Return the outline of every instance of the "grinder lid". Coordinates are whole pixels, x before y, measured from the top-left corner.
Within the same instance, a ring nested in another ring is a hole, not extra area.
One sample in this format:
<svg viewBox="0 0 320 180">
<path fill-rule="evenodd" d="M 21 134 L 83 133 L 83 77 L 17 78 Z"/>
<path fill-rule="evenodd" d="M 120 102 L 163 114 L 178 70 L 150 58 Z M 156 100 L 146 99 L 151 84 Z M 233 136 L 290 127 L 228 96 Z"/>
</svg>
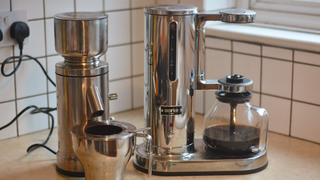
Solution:
<svg viewBox="0 0 320 180">
<path fill-rule="evenodd" d="M 161 4 L 159 5 L 154 5 L 148 6 L 144 8 L 144 12 L 147 14 L 162 15 L 184 15 L 197 14 L 198 12 L 198 8 L 195 6 L 180 4 Z"/>
<path fill-rule="evenodd" d="M 107 14 L 99 12 L 68 12 L 64 13 L 57 14 L 53 17 L 56 19 L 63 20 L 80 21 L 89 21 L 96 20 L 105 19 L 109 16 Z"/>
</svg>

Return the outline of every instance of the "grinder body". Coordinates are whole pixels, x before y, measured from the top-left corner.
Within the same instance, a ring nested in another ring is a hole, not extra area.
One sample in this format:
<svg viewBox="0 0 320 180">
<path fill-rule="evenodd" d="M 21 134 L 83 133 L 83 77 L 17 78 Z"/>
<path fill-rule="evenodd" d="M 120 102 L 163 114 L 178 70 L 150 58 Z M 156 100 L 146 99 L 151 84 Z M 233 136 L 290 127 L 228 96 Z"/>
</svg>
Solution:
<svg viewBox="0 0 320 180">
<path fill-rule="evenodd" d="M 84 176 L 84 171 L 83 167 L 73 150 L 72 145 L 72 139 L 71 130 L 73 126 L 78 125 L 85 128 L 89 122 L 100 121 L 109 119 L 109 107 L 108 62 L 98 60 L 107 50 L 108 44 L 108 26 L 107 15 L 103 13 L 95 13 L 83 12 L 81 13 L 64 13 L 55 15 L 54 19 L 55 31 L 55 47 L 57 52 L 64 57 L 64 61 L 56 64 L 56 77 L 58 125 L 58 138 L 59 142 L 57 157 L 57 171 L 65 175 L 78 176 Z"/>
</svg>

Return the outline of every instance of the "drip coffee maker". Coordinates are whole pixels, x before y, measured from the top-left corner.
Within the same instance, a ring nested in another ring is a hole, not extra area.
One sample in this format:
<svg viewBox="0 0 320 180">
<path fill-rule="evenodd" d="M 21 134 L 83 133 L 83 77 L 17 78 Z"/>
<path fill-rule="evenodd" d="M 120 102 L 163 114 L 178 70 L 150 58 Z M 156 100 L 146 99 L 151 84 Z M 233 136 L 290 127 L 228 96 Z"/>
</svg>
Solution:
<svg viewBox="0 0 320 180">
<path fill-rule="evenodd" d="M 267 155 L 265 147 L 266 141 L 266 134 L 260 134 L 266 132 L 265 126 L 261 127 L 257 125 L 255 120 L 249 120 L 241 122 L 240 111 L 244 111 L 243 106 L 250 99 L 252 84 L 246 79 L 235 85 L 229 85 L 236 81 L 237 76 L 232 77 L 225 84 L 223 80 L 205 80 L 204 75 L 204 65 L 205 45 L 204 26 L 206 21 L 218 21 L 234 23 L 249 23 L 254 22 L 256 13 L 252 11 L 236 9 L 226 10 L 215 13 L 206 13 L 198 12 L 197 7 L 179 4 L 164 4 L 144 7 L 145 19 L 145 28 L 144 47 L 145 51 L 144 66 L 144 115 L 147 127 L 151 127 L 150 133 L 153 138 L 153 159 L 152 164 L 153 174 L 162 175 L 193 175 L 216 174 L 239 174 L 250 173 L 262 170 L 267 166 Z M 220 90 L 219 98 L 225 100 L 235 96 L 237 100 L 227 101 L 228 109 L 219 111 L 225 119 L 220 123 L 220 118 L 211 118 L 211 114 L 207 115 L 207 120 L 205 121 L 203 139 L 194 139 L 195 111 L 195 90 Z M 136 169 L 146 172 L 149 161 L 147 143 L 141 143 L 135 150 L 133 162 Z M 251 114 L 247 113 L 248 119 L 260 113 L 253 113 L 253 107 L 247 106 Z M 238 140 L 240 134 L 245 136 L 251 133 L 253 135 L 244 140 Z M 223 139 L 215 135 L 219 131 L 224 132 Z M 239 99 L 238 95 L 245 95 Z M 225 98 L 223 92 L 228 94 Z M 212 67 L 213 70 L 220 67 Z M 238 149 L 236 142 L 240 144 Z M 220 149 L 216 148 L 218 143 Z M 229 121 L 234 117 L 234 121 Z"/>
</svg>

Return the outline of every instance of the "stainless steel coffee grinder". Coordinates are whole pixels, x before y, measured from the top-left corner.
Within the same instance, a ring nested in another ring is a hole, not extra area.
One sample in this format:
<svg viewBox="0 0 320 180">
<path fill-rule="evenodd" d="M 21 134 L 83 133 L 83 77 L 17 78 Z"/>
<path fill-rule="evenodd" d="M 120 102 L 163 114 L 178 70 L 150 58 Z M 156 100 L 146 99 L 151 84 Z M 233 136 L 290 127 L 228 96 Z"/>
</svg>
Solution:
<svg viewBox="0 0 320 180">
<path fill-rule="evenodd" d="M 145 18 L 145 30 L 144 47 L 145 51 L 144 66 L 144 115 L 147 127 L 151 127 L 150 133 L 153 138 L 153 174 L 162 175 L 194 175 L 217 174 L 238 174 L 251 173 L 264 169 L 267 165 L 267 157 L 266 150 L 258 151 L 252 156 L 248 157 L 230 156 L 223 156 L 219 154 L 212 153 L 208 151 L 204 142 L 202 139 L 194 139 L 194 130 L 195 112 L 194 108 L 195 96 L 195 90 L 222 90 L 227 87 L 231 88 L 233 93 L 243 93 L 251 89 L 251 85 L 242 83 L 233 85 L 220 83 L 218 80 L 204 80 L 204 67 L 203 63 L 205 52 L 205 45 L 204 26 L 207 21 L 219 21 L 233 23 L 249 23 L 254 22 L 256 13 L 252 11 L 235 9 L 227 10 L 214 13 L 204 13 L 198 12 L 197 7 L 187 5 L 175 4 L 169 5 L 157 5 L 149 6 L 144 8 Z M 147 146 L 143 143 L 136 148 L 134 158 L 134 167 L 141 171 L 146 171 L 148 162 Z M 213 70 L 220 67 L 212 67 Z"/>
<path fill-rule="evenodd" d="M 84 176 L 84 170 L 82 165 L 73 150 L 72 145 L 72 141 L 71 128 L 77 124 L 84 128 L 90 123 L 109 119 L 109 100 L 117 98 L 116 94 L 109 94 L 108 73 L 108 63 L 98 59 L 107 51 L 108 45 L 108 19 L 106 13 L 82 12 L 75 13 L 65 13 L 54 15 L 55 47 L 56 51 L 64 57 L 64 61 L 56 64 L 56 84 L 57 102 L 58 124 L 58 138 L 59 142 L 57 156 L 57 162 L 56 167 L 57 171 L 63 174 L 73 176 Z"/>
</svg>

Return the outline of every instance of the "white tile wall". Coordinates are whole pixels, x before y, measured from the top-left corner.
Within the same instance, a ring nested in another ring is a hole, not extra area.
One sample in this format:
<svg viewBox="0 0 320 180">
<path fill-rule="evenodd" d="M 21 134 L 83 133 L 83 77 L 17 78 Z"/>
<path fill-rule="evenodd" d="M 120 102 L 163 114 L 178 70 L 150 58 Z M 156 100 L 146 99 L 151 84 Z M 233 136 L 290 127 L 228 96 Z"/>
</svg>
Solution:
<svg viewBox="0 0 320 180">
<path fill-rule="evenodd" d="M 217 50 L 208 49 L 206 52 L 205 69 L 204 74 L 205 72 L 205 79 L 218 79 L 223 78 L 228 75 L 231 74 L 231 52 L 228 52 Z"/>
<path fill-rule="evenodd" d="M 140 8 L 151 5 L 155 4 L 155 0 L 131 0 L 131 7 L 134 8 Z"/>
<path fill-rule="evenodd" d="M 0 106 L 1 119 L 0 120 L 0 127 L 1 127 L 9 123 L 15 117 L 16 113 L 15 102 L 8 102 L 6 103 L 1 103 Z M 0 132 L 0 140 L 9 138 L 18 136 L 17 135 L 17 124 L 15 121 L 13 124 L 6 128 L 1 131 Z"/>
<path fill-rule="evenodd" d="M 42 113 L 36 114 L 33 115 L 29 113 L 32 109 L 30 109 L 25 113 L 20 116 L 18 120 L 19 135 L 22 135 L 46 129 L 49 127 L 48 121 L 48 117 L 47 115 Z M 39 96 L 23 99 L 17 101 L 17 108 L 18 112 L 22 111 L 25 107 L 32 105 L 34 105 L 38 107 L 47 107 L 47 97 L 46 95 L 43 95 Z"/>
<path fill-rule="evenodd" d="M 75 1 L 76 5 L 76 11 L 79 12 L 90 11 L 88 12 L 99 11 L 103 11 L 103 0 L 96 0 L 92 1 L 84 0 L 77 0 Z"/>
<path fill-rule="evenodd" d="M 142 76 L 137 76 L 139 77 L 135 77 L 131 80 L 133 80 L 133 108 L 136 108 L 143 107 L 144 103 L 144 77 Z"/>
<path fill-rule="evenodd" d="M 54 32 L 54 20 L 52 19 L 46 19 L 46 45 L 47 55 L 50 55 L 57 54 L 56 50 L 55 49 Z"/>
<path fill-rule="evenodd" d="M 262 90 L 260 90 L 264 93 L 270 94 L 278 96 L 290 98 L 291 97 L 292 75 L 292 63 L 290 62 L 276 60 L 267 58 L 263 58 L 262 73 Z"/>
<path fill-rule="evenodd" d="M 107 55 L 107 61 L 109 64 L 109 80 L 119 79 L 121 78 L 130 77 L 131 75 L 131 56 L 130 58 L 131 52 L 130 45 L 123 45 L 125 46 L 120 46 L 112 47 L 108 48 Z"/>
<path fill-rule="evenodd" d="M 319 142 L 319 132 L 313 128 L 319 126 L 318 115 L 320 105 L 318 91 L 320 87 L 316 78 L 320 76 L 320 52 L 309 52 L 283 47 L 277 47 L 266 44 L 258 44 L 254 42 L 243 42 L 215 37 L 206 37 L 206 43 L 207 51 L 205 63 L 205 77 L 213 79 L 221 78 L 231 73 L 237 73 L 242 74 L 254 80 L 254 95 L 250 102 L 254 105 L 260 105 L 268 110 L 270 118 L 270 130 L 280 133 L 312 141 Z M 110 70 L 110 93 L 117 92 L 120 99 L 110 102 L 111 113 L 124 111 L 143 106 L 143 18 L 143 7 L 157 3 L 199 3 L 204 5 L 198 9 L 214 10 L 233 7 L 235 2 L 220 0 L 215 2 L 208 0 L 201 1 L 175 0 L 171 1 L 163 0 L 96 0 L 91 2 L 83 0 L 31 0 L 27 2 L 22 0 L 0 0 L 0 11 L 9 11 L 12 4 L 12 9 L 27 9 L 31 33 L 29 38 L 29 42 L 25 44 L 24 53 L 40 58 L 41 63 L 45 65 L 50 76 L 55 80 L 54 64 L 63 59 L 56 52 L 54 46 L 53 16 L 57 13 L 76 11 L 105 11 L 109 16 L 109 49 L 106 56 L 101 57 L 101 61 L 107 59 Z M 15 76 L 5 78 L 0 74 L 0 93 L 6 96 L 0 96 L 0 113 L 4 114 L 0 121 L 0 125 L 4 125 L 11 120 L 16 113 L 28 105 L 47 106 L 56 107 L 56 101 L 55 88 L 46 81 L 42 72 L 35 62 L 29 60 L 23 62 Z M 49 128 L 48 116 L 43 114 L 32 115 L 25 113 L 19 120 L 19 124 L 15 123 L 5 130 L 0 132 L 0 139 L 3 139 L 16 136 L 19 131 L 19 135 Z M 203 114 L 212 104 L 215 98 L 214 91 L 196 91 L 195 112 Z M 13 47 L 0 48 L 0 58 L 5 59 L 13 54 Z M 13 62 L 5 67 L 7 72 L 13 68 Z M 14 51 L 18 53 L 16 45 Z M 261 83 L 263 89 L 259 88 Z M 52 112 L 56 116 L 56 112 Z"/>
<path fill-rule="evenodd" d="M 0 102 L 6 102 L 4 101 L 14 100 L 15 98 L 15 91 L 14 80 L 14 76 L 6 77 L 1 74 L 0 75 L 0 90 L 1 94 L 0 98 Z M 8 63 L 4 68 L 4 72 L 7 74 L 11 73 L 13 70 L 13 64 L 15 63 Z"/>
<path fill-rule="evenodd" d="M 276 58 L 288 60 L 292 60 L 292 50 L 291 50 L 280 48 L 266 46 L 262 46 L 262 56 Z"/>
<path fill-rule="evenodd" d="M 108 15 L 108 30 L 109 46 L 123 44 L 130 43 L 130 12 L 128 9 L 127 11 L 123 11 L 111 12 L 107 13 Z M 119 22 L 121 22 L 121 27 L 119 27 Z"/>
<path fill-rule="evenodd" d="M 132 60 L 133 64 L 132 65 L 133 73 L 134 77 L 136 75 L 140 75 L 144 73 L 144 43 L 137 43 L 132 45 Z"/>
<path fill-rule="evenodd" d="M 178 0 L 157 0 L 157 4 L 178 4 Z"/>
<path fill-rule="evenodd" d="M 206 47 L 210 48 L 214 48 L 227 50 L 231 50 L 231 42 L 230 40 L 226 40 L 217 38 L 205 38 L 206 43 Z"/>
<path fill-rule="evenodd" d="M 319 143 L 320 143 L 320 133 L 319 129 L 320 125 L 320 122 L 318 117 L 320 117 L 320 106 L 315 106 L 303 103 L 295 102 L 293 102 L 292 111 L 292 125 L 291 134 L 292 136 L 300 138 L 305 139 Z"/>
<path fill-rule="evenodd" d="M 231 74 L 231 52 L 229 52 L 218 50 L 207 49 L 206 51 L 205 68 L 205 72 L 204 70 L 205 75 L 205 79 L 218 79 L 223 78 L 228 75 Z M 205 107 L 205 113 L 210 108 L 213 103 L 215 99 L 215 96 L 214 91 L 207 91 L 204 93 L 205 99 L 204 105 Z"/>
<path fill-rule="evenodd" d="M 313 53 L 302 51 L 294 51 L 294 61 L 299 62 L 311 64 L 316 65 L 320 65 L 320 54 Z"/>
<path fill-rule="evenodd" d="M 253 87 L 253 91 L 260 91 L 260 80 L 261 58 L 256 56 L 252 56 L 235 53 L 233 53 L 233 73 L 236 74 L 240 74 L 252 80 L 253 80 L 254 84 Z"/>
<path fill-rule="evenodd" d="M 132 30 L 131 32 L 132 36 L 132 40 L 133 42 L 142 41 L 144 40 L 144 30 L 140 27 L 144 27 L 144 14 L 143 9 L 140 9 L 136 10 L 132 10 L 131 20 L 132 24 Z"/>
<path fill-rule="evenodd" d="M 233 51 L 235 52 L 239 52 L 249 54 L 256 55 L 260 56 L 261 54 L 261 46 L 259 45 L 252 44 L 240 42 L 233 42 Z"/>
<path fill-rule="evenodd" d="M 110 101 L 110 113 L 115 113 L 132 109 L 132 99 L 131 80 L 129 79 L 126 79 L 122 80 L 110 82 L 109 83 L 109 92 L 112 93 L 117 93 L 119 99 Z"/>
<path fill-rule="evenodd" d="M 1 0 L 0 3 L 0 12 L 3 11 L 10 11 L 10 0 Z"/>
<path fill-rule="evenodd" d="M 44 17 L 43 6 L 43 0 L 27 0 L 29 1 L 21 0 L 12 0 L 12 10 L 15 10 L 26 9 L 28 13 L 28 19 L 39 19 Z"/>
<path fill-rule="evenodd" d="M 11 56 L 12 56 L 13 53 L 12 48 L 13 47 L 1 47 L 0 50 L 0 59 L 1 59 L 0 63 L 1 63 L 6 59 Z M 12 61 L 11 59 L 10 63 Z"/>
<path fill-rule="evenodd" d="M 269 130 L 275 132 L 287 135 L 289 135 L 290 125 L 290 108 L 291 104 L 290 100 L 283 99 L 270 96 L 262 95 L 261 100 L 261 107 L 265 108 L 267 110 L 269 118 Z"/>
<path fill-rule="evenodd" d="M 320 104 L 320 97 L 319 95 L 320 83 L 319 79 L 320 75 L 320 67 L 311 66 L 307 65 L 299 64 L 295 64 L 294 67 L 294 71 L 293 92 L 293 99 L 307 102 L 311 103 Z"/>
<path fill-rule="evenodd" d="M 258 107 L 260 106 L 260 94 L 256 93 L 255 92 L 251 98 L 250 103 L 250 104 Z"/>
<path fill-rule="evenodd" d="M 31 60 L 23 60 L 17 72 L 16 73 L 16 84 L 17 98 L 22 98 L 39 94 L 43 94 L 47 92 L 46 85 L 46 78 L 43 73 L 43 72 L 39 66 L 35 61 Z M 46 67 L 46 62 L 45 58 L 38 59 L 40 63 L 41 63 L 43 67 Z"/>
<path fill-rule="evenodd" d="M 53 17 L 55 14 L 67 12 L 74 12 L 75 9 L 74 4 L 74 0 L 45 0 L 45 17 Z"/>
<path fill-rule="evenodd" d="M 105 0 L 105 11 L 117 10 L 122 9 L 129 9 L 130 7 L 130 0 L 116 0 L 118 1 L 110 0 Z"/>
</svg>

